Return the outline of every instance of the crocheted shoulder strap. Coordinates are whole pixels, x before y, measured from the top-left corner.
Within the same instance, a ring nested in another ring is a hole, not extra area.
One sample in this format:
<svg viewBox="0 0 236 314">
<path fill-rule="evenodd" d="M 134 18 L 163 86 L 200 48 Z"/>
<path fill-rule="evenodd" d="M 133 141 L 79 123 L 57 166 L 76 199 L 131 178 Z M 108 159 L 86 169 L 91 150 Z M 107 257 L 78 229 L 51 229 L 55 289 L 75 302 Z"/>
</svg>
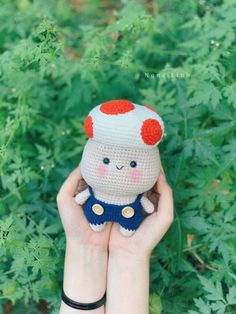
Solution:
<svg viewBox="0 0 236 314">
<path fill-rule="evenodd" d="M 91 186 L 88 185 L 88 188 L 91 196 L 94 197 L 94 193 Z"/>
<path fill-rule="evenodd" d="M 140 195 L 139 193 L 134 202 L 136 204 L 140 202 L 141 198 L 142 198 L 144 193 L 141 193 Z"/>
</svg>

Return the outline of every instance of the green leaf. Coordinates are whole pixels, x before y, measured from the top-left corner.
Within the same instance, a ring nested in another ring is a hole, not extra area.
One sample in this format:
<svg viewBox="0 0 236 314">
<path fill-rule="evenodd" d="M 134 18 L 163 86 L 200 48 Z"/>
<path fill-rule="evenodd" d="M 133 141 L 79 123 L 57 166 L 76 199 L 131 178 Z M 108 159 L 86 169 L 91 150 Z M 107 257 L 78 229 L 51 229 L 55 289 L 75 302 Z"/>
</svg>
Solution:
<svg viewBox="0 0 236 314">
<path fill-rule="evenodd" d="M 212 310 L 218 314 L 224 314 L 225 312 L 226 306 L 223 302 L 219 301 L 215 302 L 214 301 L 211 305 Z"/>
<path fill-rule="evenodd" d="M 207 232 L 209 228 L 209 226 L 204 218 L 199 216 L 197 212 L 198 211 L 189 211 L 185 213 L 181 216 L 181 219 L 183 223 L 184 223 L 187 229 L 192 229 L 198 231 L 198 233 L 202 234 Z"/>
<path fill-rule="evenodd" d="M 213 83 L 205 82 L 201 82 L 203 83 L 199 83 L 193 97 L 190 102 L 191 104 L 198 105 L 202 104 L 211 105 L 214 110 L 219 103 L 222 97 L 220 92 Z"/>
<path fill-rule="evenodd" d="M 235 109 L 236 107 L 236 83 L 232 83 L 234 84 L 225 87 L 224 90 L 224 94 L 227 98 L 229 103 L 233 105 Z"/>
<path fill-rule="evenodd" d="M 234 286 L 232 287 L 230 287 L 229 290 L 228 294 L 226 295 L 226 299 L 228 303 L 229 304 L 231 305 L 236 304 L 236 287 Z"/>
<path fill-rule="evenodd" d="M 149 300 L 149 308 L 150 314 L 161 314 L 162 312 L 162 308 L 161 299 L 159 295 L 155 294 L 151 294 Z"/>
<path fill-rule="evenodd" d="M 214 283 L 210 280 L 209 280 L 202 276 L 198 276 L 199 279 L 202 285 L 204 290 L 208 293 L 206 296 L 208 300 L 214 301 L 219 300 L 224 300 L 223 292 L 221 283 L 218 280 L 214 286 Z"/>
<path fill-rule="evenodd" d="M 207 302 L 206 304 L 202 298 L 197 298 L 199 299 L 194 299 L 195 304 L 199 310 L 201 312 L 199 313 L 206 314 L 210 314 L 212 313 L 211 308 Z"/>
</svg>

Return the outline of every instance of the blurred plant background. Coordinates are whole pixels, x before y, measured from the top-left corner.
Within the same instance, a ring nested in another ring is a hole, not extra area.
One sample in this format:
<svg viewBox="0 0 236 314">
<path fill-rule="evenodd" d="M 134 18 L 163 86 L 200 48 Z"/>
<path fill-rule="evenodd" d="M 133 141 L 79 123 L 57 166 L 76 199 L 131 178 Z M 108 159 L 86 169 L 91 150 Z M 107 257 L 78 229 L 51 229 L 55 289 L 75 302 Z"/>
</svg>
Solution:
<svg viewBox="0 0 236 314">
<path fill-rule="evenodd" d="M 97 0 L 90 1 L 68 0 L 0 0 L 0 172 L 1 176 L 0 203 L 0 313 L 8 314 L 39 313 L 58 313 L 63 273 L 65 240 L 55 201 L 59 187 L 72 169 L 78 164 L 86 139 L 83 133 L 83 119 L 92 107 L 109 99 L 126 98 L 138 103 L 151 105 L 162 115 L 166 125 L 166 136 L 160 147 L 164 168 L 175 195 L 175 220 L 169 232 L 154 252 L 151 259 L 151 281 L 150 314 L 211 314 L 236 313 L 236 222 L 236 59 L 236 0 L 115 1 Z"/>
</svg>

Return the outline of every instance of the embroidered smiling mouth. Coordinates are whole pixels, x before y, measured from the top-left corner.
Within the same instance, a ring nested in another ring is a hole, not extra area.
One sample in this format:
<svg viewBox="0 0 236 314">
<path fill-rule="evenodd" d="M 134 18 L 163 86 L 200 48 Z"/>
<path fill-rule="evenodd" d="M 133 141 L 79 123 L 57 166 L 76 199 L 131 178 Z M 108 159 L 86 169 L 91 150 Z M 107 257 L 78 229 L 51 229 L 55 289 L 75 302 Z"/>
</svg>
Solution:
<svg viewBox="0 0 236 314">
<path fill-rule="evenodd" d="M 124 166 L 118 167 L 116 164 L 116 168 L 119 170 L 123 169 Z"/>
</svg>

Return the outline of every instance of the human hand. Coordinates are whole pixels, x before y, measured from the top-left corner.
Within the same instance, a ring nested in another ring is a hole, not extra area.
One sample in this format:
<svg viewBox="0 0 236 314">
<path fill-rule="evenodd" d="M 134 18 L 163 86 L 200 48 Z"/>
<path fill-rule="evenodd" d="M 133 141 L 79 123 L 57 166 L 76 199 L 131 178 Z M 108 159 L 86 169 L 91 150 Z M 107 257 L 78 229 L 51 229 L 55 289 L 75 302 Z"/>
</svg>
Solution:
<svg viewBox="0 0 236 314">
<path fill-rule="evenodd" d="M 57 202 L 60 215 L 61 219 L 65 232 L 67 240 L 73 241 L 81 245 L 93 245 L 103 247 L 105 250 L 108 246 L 109 236 L 110 235 L 111 223 L 107 223 L 105 229 L 98 233 L 93 231 L 90 227 L 84 215 L 82 206 L 76 204 L 74 197 L 78 190 L 79 184 L 82 183 L 82 178 L 79 165 L 68 177 L 63 184 L 57 196 Z"/>
<path fill-rule="evenodd" d="M 67 241 L 64 271 L 64 280 L 63 284 L 64 290 L 67 296 L 76 301 L 81 302 L 88 303 L 99 300 L 103 296 L 106 289 L 106 281 L 108 253 L 108 244 L 111 225 L 107 224 L 105 229 L 98 233 L 92 231 L 84 215 L 82 207 L 76 203 L 74 197 L 78 190 L 79 186 L 82 182 L 82 178 L 79 165 L 67 178 L 61 188 L 57 196 L 57 203 L 62 223 L 64 228 Z M 60 314 L 82 313 L 83 311 L 72 309 L 63 302 L 61 302 Z M 104 306 L 95 310 L 87 312 L 97 314 L 104 314 Z"/>
<path fill-rule="evenodd" d="M 128 255 L 132 255 L 138 257 L 148 257 L 153 249 L 160 241 L 166 232 L 173 221 L 173 198 L 172 191 L 166 180 L 163 170 L 161 170 L 160 175 L 156 184 L 152 191 L 149 191 L 149 198 L 152 199 L 156 204 L 158 200 L 157 211 L 145 218 L 143 222 L 136 232 L 132 236 L 128 238 L 121 235 L 118 224 L 113 224 L 111 231 L 110 239 L 109 244 L 109 250 L 116 253 Z"/>
<path fill-rule="evenodd" d="M 148 193 L 148 196 L 155 205 L 158 201 L 157 211 L 147 217 L 135 233 L 129 238 L 123 236 L 120 232 L 118 224 L 113 224 L 110 237 L 109 246 L 109 262 L 108 273 L 107 296 L 107 303 L 106 308 L 108 313 L 117 314 L 121 313 L 126 314 L 132 313 L 141 314 L 145 314 L 149 313 L 148 307 L 149 293 L 149 259 L 152 249 L 157 245 L 168 229 L 173 220 L 173 200 L 172 191 L 168 184 L 162 170 L 156 185 L 153 190 Z"/>
</svg>

